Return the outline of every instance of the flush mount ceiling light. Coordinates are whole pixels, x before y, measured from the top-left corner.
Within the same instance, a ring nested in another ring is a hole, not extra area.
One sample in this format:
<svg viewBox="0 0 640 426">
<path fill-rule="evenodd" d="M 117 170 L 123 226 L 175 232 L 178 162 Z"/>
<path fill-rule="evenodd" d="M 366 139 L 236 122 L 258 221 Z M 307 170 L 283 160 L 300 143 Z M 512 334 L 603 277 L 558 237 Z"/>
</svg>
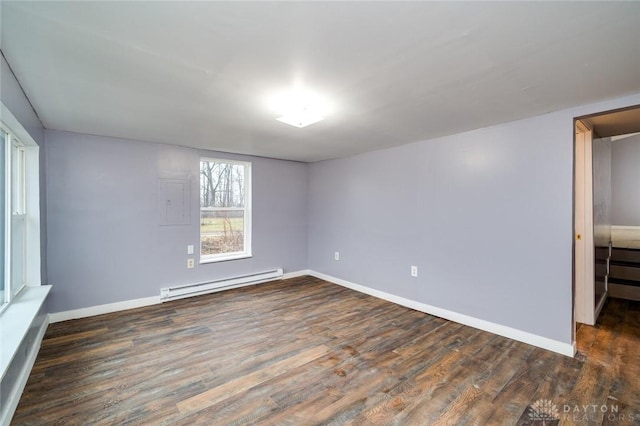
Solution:
<svg viewBox="0 0 640 426">
<path fill-rule="evenodd" d="M 323 120 L 327 109 L 326 101 L 320 96 L 310 91 L 301 89 L 296 89 L 292 91 L 279 93 L 273 96 L 269 100 L 270 108 L 279 115 L 276 119 L 281 122 L 299 128 L 305 127 Z"/>
<path fill-rule="evenodd" d="M 307 110 L 306 108 L 299 111 L 293 111 L 276 119 L 279 121 L 299 128 L 301 128 L 313 124 L 320 121 L 324 119 L 324 117 Z"/>
</svg>

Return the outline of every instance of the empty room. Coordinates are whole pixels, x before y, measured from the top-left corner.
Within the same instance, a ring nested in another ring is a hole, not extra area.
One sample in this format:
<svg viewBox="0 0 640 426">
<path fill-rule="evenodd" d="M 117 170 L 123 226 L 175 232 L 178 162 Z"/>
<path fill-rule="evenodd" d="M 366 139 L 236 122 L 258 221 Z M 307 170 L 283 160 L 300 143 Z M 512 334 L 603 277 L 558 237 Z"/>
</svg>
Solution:
<svg viewBox="0 0 640 426">
<path fill-rule="evenodd" d="M 422 2 L 0 1 L 0 87 L 2 282 L 0 289 L 0 425 L 440 425 L 640 425 L 640 8 L 640 2 Z"/>
</svg>

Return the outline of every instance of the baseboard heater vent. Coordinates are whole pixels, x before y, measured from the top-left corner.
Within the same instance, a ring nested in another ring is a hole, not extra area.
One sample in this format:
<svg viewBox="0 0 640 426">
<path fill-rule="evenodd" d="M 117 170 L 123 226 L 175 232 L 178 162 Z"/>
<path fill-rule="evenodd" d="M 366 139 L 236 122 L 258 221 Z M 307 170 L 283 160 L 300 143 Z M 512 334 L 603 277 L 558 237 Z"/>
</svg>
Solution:
<svg viewBox="0 0 640 426">
<path fill-rule="evenodd" d="M 185 285 L 161 288 L 160 297 L 162 302 L 205 294 L 228 289 L 261 283 L 282 278 L 283 274 L 282 267 L 274 270 L 217 280 Z"/>
</svg>

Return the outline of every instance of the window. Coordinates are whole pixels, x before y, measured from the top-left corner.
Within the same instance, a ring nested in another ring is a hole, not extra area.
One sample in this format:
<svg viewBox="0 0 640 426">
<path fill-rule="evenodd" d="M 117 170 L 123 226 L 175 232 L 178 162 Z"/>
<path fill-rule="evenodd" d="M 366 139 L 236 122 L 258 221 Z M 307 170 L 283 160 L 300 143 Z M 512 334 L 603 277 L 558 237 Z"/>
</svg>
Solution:
<svg viewBox="0 0 640 426">
<path fill-rule="evenodd" d="M 6 222 L 5 215 L 7 208 L 6 184 L 7 166 L 6 156 L 8 140 L 8 135 L 4 130 L 0 128 L 0 138 L 2 145 L 0 149 L 0 164 L 2 168 L 0 175 L 0 188 L 2 188 L 2 194 L 0 197 L 0 232 L 3 242 L 1 246 L 0 261 L 0 272 L 2 279 L 0 282 L 0 307 L 3 307 L 8 299 L 6 295 L 6 290 L 9 286 L 5 286 L 6 279 L 5 270 L 5 262 L 7 258 L 5 254 L 9 245 L 7 242 L 5 234 Z"/>
<path fill-rule="evenodd" d="M 0 288 L 0 309 L 8 304 L 26 285 L 27 235 L 26 186 L 26 154 L 25 147 L 18 138 L 3 125 L 0 128 L 0 139 L 2 143 L 0 158 L 2 169 L 0 180 L 2 194 L 0 201 L 0 232 L 3 238 L 2 253 L 0 257 L 0 272 L 3 278 Z"/>
<path fill-rule="evenodd" d="M 214 159 L 201 159 L 200 166 L 200 262 L 202 263 L 242 258 L 251 256 L 251 164 L 247 162 L 242 162 Z"/>
<path fill-rule="evenodd" d="M 26 215 L 25 200 L 26 196 L 25 185 L 25 147 L 15 138 L 11 137 L 11 205 L 11 258 L 10 275 L 11 297 L 15 296 L 18 292 L 24 288 L 26 284 L 25 276 L 26 268 Z"/>
</svg>

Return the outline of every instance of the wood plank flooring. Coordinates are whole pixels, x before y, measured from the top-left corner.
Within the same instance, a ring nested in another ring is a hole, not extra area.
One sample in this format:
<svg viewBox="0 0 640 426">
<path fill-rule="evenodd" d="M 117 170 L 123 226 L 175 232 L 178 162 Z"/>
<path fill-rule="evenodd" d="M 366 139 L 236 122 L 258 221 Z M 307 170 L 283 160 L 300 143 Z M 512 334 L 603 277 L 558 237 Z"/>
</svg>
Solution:
<svg viewBox="0 0 640 426">
<path fill-rule="evenodd" d="M 111 314 L 50 325 L 12 423 L 16 425 L 296 425 L 326 424 L 381 425 L 509 425 L 541 424 L 640 425 L 640 303 L 610 299 L 596 327 L 581 326 L 578 331 L 579 355 L 574 359 L 408 309 L 310 277 L 301 277 Z M 533 418 L 531 405 L 544 408 Z"/>
</svg>

